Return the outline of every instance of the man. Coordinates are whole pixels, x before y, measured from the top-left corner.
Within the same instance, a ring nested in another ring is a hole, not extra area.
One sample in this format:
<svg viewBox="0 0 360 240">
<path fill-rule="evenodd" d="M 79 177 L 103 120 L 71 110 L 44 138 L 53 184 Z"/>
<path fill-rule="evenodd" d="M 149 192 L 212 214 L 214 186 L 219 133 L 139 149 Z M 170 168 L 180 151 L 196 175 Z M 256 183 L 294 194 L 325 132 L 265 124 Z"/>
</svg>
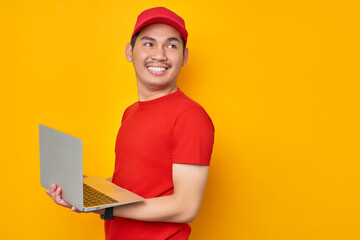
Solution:
<svg viewBox="0 0 360 240">
<path fill-rule="evenodd" d="M 208 171 L 214 138 L 214 129 L 211 119 L 200 105 L 184 95 L 177 87 L 177 78 L 181 69 L 186 63 L 188 58 L 187 39 L 188 34 L 186 29 L 184 20 L 173 12 L 165 8 L 159 7 L 146 10 L 139 15 L 131 38 L 131 43 L 127 44 L 125 50 L 127 60 L 133 63 L 136 75 L 139 101 L 127 108 L 124 113 L 121 126 L 117 135 L 115 151 L 116 155 L 115 167 L 112 182 L 144 197 L 146 201 L 115 207 L 113 209 L 114 220 L 105 221 L 105 235 L 107 239 L 188 239 L 191 230 L 189 224 L 195 217 L 200 207 L 207 179 Z M 54 185 L 47 192 L 56 203 L 78 212 L 76 208 L 65 202 L 61 197 L 61 189 Z M 94 213 L 103 215 L 106 210 L 99 210 Z"/>
</svg>

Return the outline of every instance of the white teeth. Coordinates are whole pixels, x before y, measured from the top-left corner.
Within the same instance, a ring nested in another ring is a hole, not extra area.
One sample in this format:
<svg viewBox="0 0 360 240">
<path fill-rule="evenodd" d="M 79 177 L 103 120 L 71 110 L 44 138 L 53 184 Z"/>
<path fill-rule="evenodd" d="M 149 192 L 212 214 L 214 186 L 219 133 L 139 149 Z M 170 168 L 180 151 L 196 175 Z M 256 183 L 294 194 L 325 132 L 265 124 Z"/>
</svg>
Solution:
<svg viewBox="0 0 360 240">
<path fill-rule="evenodd" d="M 157 72 L 162 72 L 166 70 L 166 68 L 158 67 L 148 67 L 149 70 Z"/>
</svg>

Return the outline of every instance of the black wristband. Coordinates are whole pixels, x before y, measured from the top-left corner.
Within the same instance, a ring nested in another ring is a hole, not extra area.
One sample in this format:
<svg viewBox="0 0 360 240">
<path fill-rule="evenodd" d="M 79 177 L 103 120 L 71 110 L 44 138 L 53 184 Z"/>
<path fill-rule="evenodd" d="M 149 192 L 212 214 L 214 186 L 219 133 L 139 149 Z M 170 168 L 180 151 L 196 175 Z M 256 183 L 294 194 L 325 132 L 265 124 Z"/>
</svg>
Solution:
<svg viewBox="0 0 360 240">
<path fill-rule="evenodd" d="M 104 215 L 100 215 L 101 219 L 106 220 L 113 220 L 115 218 L 113 214 L 113 207 L 109 207 L 111 208 L 107 208 L 105 209 L 105 213 Z"/>
</svg>

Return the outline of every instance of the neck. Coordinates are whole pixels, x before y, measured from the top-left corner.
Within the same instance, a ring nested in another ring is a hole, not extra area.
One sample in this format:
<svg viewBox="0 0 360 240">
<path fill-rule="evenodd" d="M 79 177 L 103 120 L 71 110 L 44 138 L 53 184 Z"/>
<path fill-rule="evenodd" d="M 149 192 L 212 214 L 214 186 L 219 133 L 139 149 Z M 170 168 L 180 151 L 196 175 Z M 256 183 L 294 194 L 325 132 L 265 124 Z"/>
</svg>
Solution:
<svg viewBox="0 0 360 240">
<path fill-rule="evenodd" d="M 168 95 L 177 91 L 177 86 L 175 85 L 174 87 L 156 90 L 148 89 L 142 89 L 138 87 L 138 97 L 139 101 L 148 101 L 152 100 Z"/>
</svg>

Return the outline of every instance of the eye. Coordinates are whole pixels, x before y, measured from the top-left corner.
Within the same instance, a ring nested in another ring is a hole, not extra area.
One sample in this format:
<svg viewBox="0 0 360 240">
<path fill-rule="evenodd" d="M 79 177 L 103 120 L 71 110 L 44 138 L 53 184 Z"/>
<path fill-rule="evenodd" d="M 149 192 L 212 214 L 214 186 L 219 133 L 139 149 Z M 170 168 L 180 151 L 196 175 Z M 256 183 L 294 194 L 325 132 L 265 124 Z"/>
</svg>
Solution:
<svg viewBox="0 0 360 240">
<path fill-rule="evenodd" d="M 152 47 L 154 45 L 152 43 L 148 42 L 144 44 L 144 45 L 148 47 Z"/>
<path fill-rule="evenodd" d="M 167 47 L 174 49 L 178 48 L 177 47 L 176 45 L 172 44 L 171 44 Z"/>
</svg>

